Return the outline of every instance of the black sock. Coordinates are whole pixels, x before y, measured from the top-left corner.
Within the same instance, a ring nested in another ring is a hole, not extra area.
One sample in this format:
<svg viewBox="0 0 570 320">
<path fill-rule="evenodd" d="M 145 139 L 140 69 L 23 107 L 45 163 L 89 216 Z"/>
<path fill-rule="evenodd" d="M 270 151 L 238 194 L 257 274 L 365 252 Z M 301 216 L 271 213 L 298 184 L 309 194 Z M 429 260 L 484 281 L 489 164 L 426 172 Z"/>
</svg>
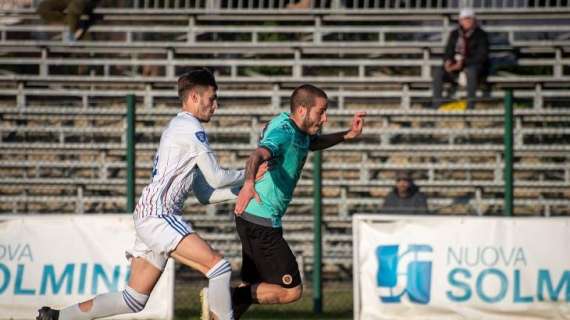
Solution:
<svg viewBox="0 0 570 320">
<path fill-rule="evenodd" d="M 235 288 L 233 294 L 233 299 L 234 304 L 238 305 L 243 304 L 252 304 L 253 300 L 251 294 L 251 285 L 245 285 L 247 286 L 237 287 Z"/>
</svg>

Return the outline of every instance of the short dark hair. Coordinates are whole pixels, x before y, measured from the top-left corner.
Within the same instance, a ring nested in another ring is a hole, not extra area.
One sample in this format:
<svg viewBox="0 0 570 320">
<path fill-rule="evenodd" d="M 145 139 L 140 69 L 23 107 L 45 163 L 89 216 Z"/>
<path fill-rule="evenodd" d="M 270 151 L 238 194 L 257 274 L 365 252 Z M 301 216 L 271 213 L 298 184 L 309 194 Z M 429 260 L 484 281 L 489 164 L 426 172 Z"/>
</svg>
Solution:
<svg viewBox="0 0 570 320">
<path fill-rule="evenodd" d="M 216 91 L 218 88 L 214 75 L 208 70 L 204 68 L 192 70 L 182 75 L 178 79 L 178 96 L 183 103 L 186 100 L 188 92 L 194 89 L 199 87 L 206 88 L 210 86 L 214 87 Z"/>
<path fill-rule="evenodd" d="M 317 87 L 310 84 L 303 84 L 295 89 L 292 94 L 291 99 L 290 108 L 292 113 L 300 106 L 304 106 L 309 108 L 315 105 L 315 99 L 318 97 L 322 98 L 326 100 L 328 98 L 325 92 L 321 89 Z"/>
<path fill-rule="evenodd" d="M 396 173 L 396 181 L 404 180 L 409 181 L 413 181 L 413 172 L 412 172 L 408 170 L 401 170 Z"/>
</svg>

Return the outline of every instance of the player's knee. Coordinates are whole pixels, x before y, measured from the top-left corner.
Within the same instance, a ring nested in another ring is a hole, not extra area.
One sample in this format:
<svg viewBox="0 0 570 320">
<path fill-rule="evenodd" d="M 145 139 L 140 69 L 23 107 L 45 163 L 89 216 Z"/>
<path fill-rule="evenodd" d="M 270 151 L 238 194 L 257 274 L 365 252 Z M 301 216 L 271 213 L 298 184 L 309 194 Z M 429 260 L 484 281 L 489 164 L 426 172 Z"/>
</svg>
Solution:
<svg viewBox="0 0 570 320">
<path fill-rule="evenodd" d="M 294 302 L 300 299 L 302 295 L 302 285 L 299 285 L 293 288 L 283 288 L 280 298 L 280 303 L 285 304 Z"/>
<path fill-rule="evenodd" d="M 224 260 L 224 257 L 218 252 L 214 250 L 212 250 L 212 253 L 206 266 L 210 269 L 217 265 L 220 261 Z"/>
<path fill-rule="evenodd" d="M 143 310 L 149 298 L 149 295 L 139 293 L 131 287 L 127 286 L 123 292 L 123 298 L 125 302 L 131 311 L 135 313 Z"/>
</svg>

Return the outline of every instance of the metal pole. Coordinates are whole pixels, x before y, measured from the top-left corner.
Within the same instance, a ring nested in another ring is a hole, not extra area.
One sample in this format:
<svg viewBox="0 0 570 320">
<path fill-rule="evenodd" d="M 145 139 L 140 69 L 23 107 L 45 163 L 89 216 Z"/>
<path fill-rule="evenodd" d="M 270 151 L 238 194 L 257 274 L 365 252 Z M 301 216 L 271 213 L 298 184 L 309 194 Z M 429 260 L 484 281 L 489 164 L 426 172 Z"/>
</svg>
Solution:
<svg viewBox="0 0 570 320">
<path fill-rule="evenodd" d="M 508 89 L 505 94 L 504 101 L 504 205 L 503 212 L 505 216 L 513 216 L 513 94 L 512 89 Z"/>
<path fill-rule="evenodd" d="M 126 154 L 127 166 L 127 213 L 131 213 L 134 211 L 135 201 L 135 131 L 135 108 L 136 100 L 135 95 L 131 94 L 127 96 L 127 130 L 126 134 L 127 146 Z"/>
<path fill-rule="evenodd" d="M 315 151 L 313 159 L 313 200 L 314 204 L 313 209 L 314 223 L 313 230 L 314 234 L 313 275 L 313 310 L 315 314 L 322 314 L 322 302 L 323 298 L 322 289 L 322 237 L 321 233 L 322 223 L 322 209 L 321 192 L 322 188 L 321 177 L 321 151 Z"/>
</svg>

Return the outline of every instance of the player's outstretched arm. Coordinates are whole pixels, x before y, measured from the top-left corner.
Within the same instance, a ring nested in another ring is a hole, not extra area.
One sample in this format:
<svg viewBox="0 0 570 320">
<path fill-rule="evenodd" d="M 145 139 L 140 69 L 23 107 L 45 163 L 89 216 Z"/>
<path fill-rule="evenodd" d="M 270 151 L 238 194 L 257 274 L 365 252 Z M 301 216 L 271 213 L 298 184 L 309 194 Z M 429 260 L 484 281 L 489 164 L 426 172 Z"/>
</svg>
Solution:
<svg viewBox="0 0 570 320">
<path fill-rule="evenodd" d="M 314 151 L 329 148 L 339 143 L 344 141 L 348 141 L 356 138 L 361 135 L 364 123 L 365 112 L 358 112 L 354 115 L 351 128 L 349 130 L 330 134 L 322 135 L 319 136 L 311 142 L 310 150 Z"/>
<path fill-rule="evenodd" d="M 237 216 L 241 215 L 244 211 L 248 204 L 251 199 L 254 198 L 260 203 L 260 199 L 258 195 L 255 190 L 255 179 L 257 175 L 259 169 L 262 164 L 271 158 L 271 152 L 267 149 L 263 147 L 258 147 L 250 156 L 246 163 L 245 176 L 245 181 L 243 186 L 239 193 L 234 211 Z"/>
<path fill-rule="evenodd" d="M 215 156 L 212 152 L 203 152 L 197 158 L 197 165 L 204 177 L 206 181 L 212 188 L 217 189 L 242 183 L 244 178 L 244 174 L 243 170 L 230 170 L 221 168 Z"/>
<path fill-rule="evenodd" d="M 220 189 L 216 189 L 210 186 L 203 175 L 201 171 L 197 169 L 192 183 L 192 187 L 193 193 L 197 200 L 203 205 L 212 204 L 233 200 L 237 199 L 237 196 L 242 185 L 244 181 L 239 181 L 235 184 Z"/>
<path fill-rule="evenodd" d="M 220 203 L 237 199 L 239 193 L 243 184 L 243 180 L 238 181 L 234 184 L 222 188 L 216 189 L 209 185 L 199 168 L 196 171 L 192 184 L 193 194 L 200 203 L 204 205 Z M 264 162 L 258 169 L 256 177 L 256 181 L 262 177 L 267 170 L 267 162 Z M 239 170 L 243 172 L 245 170 Z"/>
</svg>

